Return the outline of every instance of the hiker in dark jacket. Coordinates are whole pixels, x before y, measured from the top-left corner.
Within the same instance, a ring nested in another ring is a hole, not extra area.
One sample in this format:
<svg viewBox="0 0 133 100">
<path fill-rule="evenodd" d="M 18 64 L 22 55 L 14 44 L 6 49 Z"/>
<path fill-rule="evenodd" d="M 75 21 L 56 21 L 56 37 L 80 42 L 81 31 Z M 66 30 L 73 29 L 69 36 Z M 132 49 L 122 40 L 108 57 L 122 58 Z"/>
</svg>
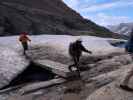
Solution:
<svg viewBox="0 0 133 100">
<path fill-rule="evenodd" d="M 120 86 L 122 89 L 129 91 L 133 91 L 133 89 L 128 86 L 128 84 L 130 80 L 133 75 L 133 68 L 129 71 L 131 72 L 128 72 L 127 76 L 126 76 Z M 130 36 L 130 37 L 126 44 L 125 49 L 125 51 L 129 53 L 133 60 L 133 29 Z"/>
<path fill-rule="evenodd" d="M 28 50 L 28 41 L 31 41 L 27 35 L 27 33 L 26 32 L 22 32 L 20 35 L 19 40 L 20 41 L 22 45 L 24 50 L 23 53 L 25 56 L 25 51 Z"/>
<path fill-rule="evenodd" d="M 91 54 L 92 52 L 87 50 L 82 44 L 82 40 L 80 39 L 76 40 L 75 42 L 71 43 L 70 42 L 69 49 L 69 54 L 74 62 L 75 63 L 69 66 L 69 70 L 72 71 L 72 67 L 76 67 L 77 69 L 78 70 L 79 70 L 78 65 L 80 59 L 80 55 L 81 56 L 83 51 Z"/>
<path fill-rule="evenodd" d="M 130 36 L 130 37 L 125 46 L 125 51 L 129 53 L 133 53 L 133 30 L 132 33 Z"/>
</svg>

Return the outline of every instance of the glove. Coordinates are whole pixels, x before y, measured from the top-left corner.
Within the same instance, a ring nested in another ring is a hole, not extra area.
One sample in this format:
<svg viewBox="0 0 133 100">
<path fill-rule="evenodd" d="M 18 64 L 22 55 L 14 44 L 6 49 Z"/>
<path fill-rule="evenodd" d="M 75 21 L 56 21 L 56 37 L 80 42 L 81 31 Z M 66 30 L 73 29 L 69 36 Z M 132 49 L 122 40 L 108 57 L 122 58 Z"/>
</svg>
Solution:
<svg viewBox="0 0 133 100">
<path fill-rule="evenodd" d="M 90 51 L 87 52 L 90 54 L 92 54 L 92 52 Z"/>
</svg>

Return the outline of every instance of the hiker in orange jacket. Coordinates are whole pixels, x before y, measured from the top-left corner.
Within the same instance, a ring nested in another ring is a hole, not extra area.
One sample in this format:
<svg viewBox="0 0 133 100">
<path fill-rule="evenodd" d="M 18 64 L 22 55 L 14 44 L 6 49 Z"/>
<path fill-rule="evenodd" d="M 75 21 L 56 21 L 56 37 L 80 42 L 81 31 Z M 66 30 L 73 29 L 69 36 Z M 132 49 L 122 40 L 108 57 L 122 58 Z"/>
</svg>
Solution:
<svg viewBox="0 0 133 100">
<path fill-rule="evenodd" d="M 27 33 L 26 32 L 22 32 L 20 35 L 19 40 L 20 41 L 22 45 L 24 50 L 23 54 L 25 55 L 25 51 L 28 50 L 28 40 L 30 42 L 31 41 L 27 35 Z"/>
</svg>

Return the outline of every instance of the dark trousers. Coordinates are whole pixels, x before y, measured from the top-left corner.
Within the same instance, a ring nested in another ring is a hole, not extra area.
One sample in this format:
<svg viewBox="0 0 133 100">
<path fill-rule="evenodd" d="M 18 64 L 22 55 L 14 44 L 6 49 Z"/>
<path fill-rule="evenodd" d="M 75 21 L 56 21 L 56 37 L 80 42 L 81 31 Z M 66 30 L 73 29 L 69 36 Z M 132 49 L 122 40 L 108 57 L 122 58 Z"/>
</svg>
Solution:
<svg viewBox="0 0 133 100">
<path fill-rule="evenodd" d="M 24 55 L 25 53 L 25 51 L 28 50 L 28 43 L 26 42 L 22 42 L 23 50 Z"/>
<path fill-rule="evenodd" d="M 72 59 L 74 62 L 75 63 L 69 66 L 69 70 L 72 71 L 72 67 L 76 67 L 78 71 L 79 69 L 79 62 L 80 56 L 76 56 L 72 57 Z"/>
</svg>

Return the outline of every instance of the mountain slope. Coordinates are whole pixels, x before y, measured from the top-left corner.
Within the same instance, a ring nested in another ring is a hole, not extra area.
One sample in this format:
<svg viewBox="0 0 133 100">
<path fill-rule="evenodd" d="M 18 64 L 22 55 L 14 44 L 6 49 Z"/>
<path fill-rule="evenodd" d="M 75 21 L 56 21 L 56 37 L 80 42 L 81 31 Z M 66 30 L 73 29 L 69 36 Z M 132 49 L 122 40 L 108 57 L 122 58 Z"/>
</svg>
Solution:
<svg viewBox="0 0 133 100">
<path fill-rule="evenodd" d="M 107 29 L 103 27 L 97 25 L 89 20 L 85 19 L 76 12 L 70 8 L 65 4 L 64 4 L 62 0 L 17 0 L 0 0 L 0 14 L 1 12 L 0 21 L 0 34 L 1 36 L 6 35 L 15 35 L 23 31 L 30 32 L 30 33 L 35 35 L 38 34 L 60 34 L 79 35 L 92 35 L 104 37 L 119 37 L 119 35 L 114 34 Z"/>
<path fill-rule="evenodd" d="M 114 26 L 108 26 L 108 30 L 109 28 L 112 32 L 119 33 L 120 34 L 129 36 L 133 29 L 133 23 L 121 23 L 121 24 Z"/>
</svg>

